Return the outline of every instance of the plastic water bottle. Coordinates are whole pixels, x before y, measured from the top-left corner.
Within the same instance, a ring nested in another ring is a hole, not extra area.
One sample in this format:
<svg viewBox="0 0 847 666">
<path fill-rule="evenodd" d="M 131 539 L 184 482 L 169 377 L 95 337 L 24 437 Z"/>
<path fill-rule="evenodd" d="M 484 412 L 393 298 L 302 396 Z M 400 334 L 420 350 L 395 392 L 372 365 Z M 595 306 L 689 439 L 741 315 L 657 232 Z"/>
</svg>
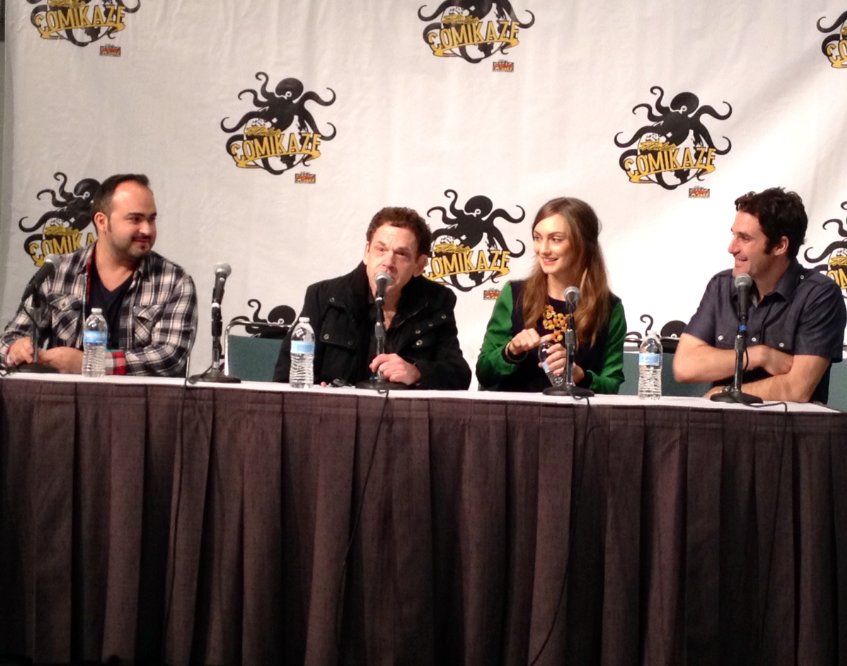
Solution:
<svg viewBox="0 0 847 666">
<path fill-rule="evenodd" d="M 660 399 L 662 392 L 662 375 L 663 351 L 660 337 L 656 332 L 648 331 L 640 346 L 639 353 L 639 362 L 638 397 L 642 399 Z"/>
<path fill-rule="evenodd" d="M 84 351 L 82 371 L 83 376 L 90 377 L 101 377 L 105 375 L 105 365 L 108 337 L 108 326 L 100 308 L 92 308 L 91 313 L 85 321 L 83 335 L 83 347 Z"/>
<path fill-rule="evenodd" d="M 547 362 L 547 357 L 549 350 L 555 343 L 551 341 L 545 341 L 540 344 L 538 351 L 539 360 L 542 362 L 542 368 L 546 374 L 551 385 L 555 388 L 561 388 L 564 384 L 565 378 L 564 373 L 558 375 L 549 369 Z"/>
<path fill-rule="evenodd" d="M 309 322 L 309 318 L 301 316 L 292 333 L 290 351 L 291 360 L 289 382 L 293 388 L 310 388 L 314 383 L 314 368 L 315 334 Z"/>
</svg>

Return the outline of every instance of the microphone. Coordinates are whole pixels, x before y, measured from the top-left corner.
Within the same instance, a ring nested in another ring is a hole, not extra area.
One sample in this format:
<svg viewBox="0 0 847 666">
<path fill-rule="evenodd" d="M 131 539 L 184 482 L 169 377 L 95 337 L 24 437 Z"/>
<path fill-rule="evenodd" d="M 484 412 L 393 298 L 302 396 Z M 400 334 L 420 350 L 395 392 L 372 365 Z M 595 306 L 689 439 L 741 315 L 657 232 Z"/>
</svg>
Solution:
<svg viewBox="0 0 847 666">
<path fill-rule="evenodd" d="M 213 291 L 212 300 L 213 307 L 216 306 L 220 307 L 223 298 L 226 279 L 231 273 L 231 268 L 229 264 L 225 263 L 218 263 L 215 267 L 215 283 Z"/>
<path fill-rule="evenodd" d="M 570 313 L 574 312 L 581 298 L 581 293 L 579 288 L 575 286 L 568 286 L 564 293 L 564 300 L 566 304 L 566 310 Z"/>
<path fill-rule="evenodd" d="M 36 292 L 43 282 L 54 275 L 56 270 L 56 262 L 58 258 L 53 255 L 49 255 L 44 260 L 43 264 L 30 280 L 25 289 L 21 300 L 25 301 Z"/>
<path fill-rule="evenodd" d="M 749 309 L 751 297 L 751 291 L 753 284 L 752 278 L 747 274 L 740 274 L 735 277 L 734 283 L 737 293 L 737 313 L 739 321 L 742 325 L 746 325 Z"/>
<path fill-rule="evenodd" d="M 202 382 L 237 383 L 241 381 L 239 378 L 228 375 L 221 371 L 222 346 L 221 341 L 223 330 L 222 321 L 221 304 L 224 294 L 224 289 L 227 277 L 231 274 L 231 266 L 226 263 L 218 263 L 215 267 L 215 282 L 212 295 L 211 318 L 212 348 L 212 362 L 208 369 L 201 374 L 189 377 L 189 383 Z"/>
<path fill-rule="evenodd" d="M 393 281 L 392 277 L 386 272 L 381 271 L 376 274 L 375 278 L 376 288 L 375 303 L 380 306 L 384 305 L 385 295 L 387 288 Z"/>
</svg>

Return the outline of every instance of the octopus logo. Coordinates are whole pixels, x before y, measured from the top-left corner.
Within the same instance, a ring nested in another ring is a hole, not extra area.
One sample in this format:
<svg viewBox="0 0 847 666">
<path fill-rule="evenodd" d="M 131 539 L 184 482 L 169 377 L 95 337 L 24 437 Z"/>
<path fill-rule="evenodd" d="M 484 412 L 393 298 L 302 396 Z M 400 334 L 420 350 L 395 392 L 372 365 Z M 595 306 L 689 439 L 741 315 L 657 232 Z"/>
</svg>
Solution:
<svg viewBox="0 0 847 666">
<path fill-rule="evenodd" d="M 27 0 L 28 4 L 35 5 L 31 13 L 31 21 L 43 39 L 52 40 L 65 40 L 77 46 L 84 47 L 105 37 L 113 39 L 116 33 L 126 29 L 125 19 L 127 14 L 136 13 L 140 8 L 140 0 L 131 8 L 122 0 L 46 0 Z"/>
<path fill-rule="evenodd" d="M 438 205 L 427 210 L 428 217 L 434 212 L 439 212 L 443 223 L 449 226 L 434 232 L 429 264 L 425 277 L 431 280 L 452 286 L 461 291 L 470 291 L 488 281 L 495 282 L 510 272 L 509 267 L 510 258 L 523 256 L 526 247 L 521 241 L 517 241 L 520 248 L 517 252 L 509 248 L 503 234 L 494 224 L 498 218 L 515 225 L 525 218 L 525 210 L 519 205 L 520 216 L 516 217 L 499 208 L 495 210 L 491 199 L 482 195 L 472 196 L 462 208 L 457 207 L 458 194 L 449 188 L 444 195 L 452 199 L 448 209 Z"/>
<path fill-rule="evenodd" d="M 64 173 L 58 172 L 53 175 L 58 184 L 57 190 L 45 189 L 38 192 L 37 199 L 49 196 L 53 209 L 46 212 L 32 225 L 26 224 L 27 217 L 22 217 L 18 224 L 20 230 L 30 235 L 24 240 L 24 248 L 36 266 L 41 267 L 45 257 L 51 254 L 66 254 L 93 243 L 96 238 L 91 228 L 85 236 L 83 232 L 93 224 L 91 207 L 94 194 L 99 186 L 99 182 L 91 178 L 86 178 L 80 181 L 69 191 L 66 187 L 68 179 Z"/>
<path fill-rule="evenodd" d="M 847 11 L 844 11 L 835 21 L 831 26 L 825 27 L 822 23 L 825 17 L 818 20 L 817 25 L 818 30 L 823 33 L 836 32 L 827 36 L 823 41 L 821 47 L 822 52 L 829 60 L 833 68 L 847 68 Z"/>
<path fill-rule="evenodd" d="M 833 279 L 844 292 L 845 299 L 847 299 L 847 224 L 839 219 L 834 218 L 825 221 L 822 226 L 825 230 L 828 225 L 833 225 L 837 226 L 837 232 L 841 239 L 831 242 L 820 254 L 814 255 L 811 247 L 804 252 L 804 259 L 811 264 L 816 264 L 812 268 L 823 273 Z M 841 209 L 847 210 L 847 201 L 841 203 Z M 818 263 L 828 256 L 828 261 L 822 264 Z"/>
<path fill-rule="evenodd" d="M 336 127 L 328 122 L 332 134 L 321 133 L 310 109 L 305 108 L 308 102 L 314 102 L 322 106 L 331 106 L 337 97 L 330 87 L 331 99 L 325 100 L 313 92 L 304 92 L 304 84 L 296 78 L 281 79 L 272 92 L 267 86 L 269 79 L 267 73 L 259 71 L 255 76 L 261 83 L 260 90 L 244 89 L 238 95 L 239 99 L 248 94 L 252 96 L 253 110 L 247 112 L 232 126 L 227 126 L 228 117 L 223 118 L 220 125 L 222 130 L 233 135 L 226 141 L 226 149 L 238 168 L 258 168 L 275 175 L 280 175 L 299 165 L 310 166 L 310 161 L 321 156 L 320 142 L 332 140 L 336 134 Z"/>
<path fill-rule="evenodd" d="M 527 10 L 529 21 L 524 23 L 519 21 L 511 2 L 507 0 L 445 0 L 428 15 L 424 12 L 426 5 L 420 7 L 417 14 L 420 21 L 429 22 L 423 32 L 423 38 L 435 57 L 459 57 L 470 63 L 477 63 L 498 53 L 506 54 L 507 50 L 519 44 L 518 30 L 530 28 L 536 20 L 532 12 Z"/>
<path fill-rule="evenodd" d="M 252 297 L 247 303 L 249 307 L 254 308 L 251 316 L 241 315 L 233 318 L 232 322 L 242 322 L 246 324 L 245 331 L 250 335 L 265 337 L 271 337 L 280 336 L 280 330 L 275 331 L 268 328 L 267 324 L 276 324 L 290 326 L 294 323 L 296 316 L 295 310 L 291 306 L 285 305 L 279 305 L 272 308 L 268 313 L 267 318 L 261 316 L 262 302 Z"/>
<path fill-rule="evenodd" d="M 671 101 L 669 107 L 663 104 L 664 90 L 655 85 L 650 92 L 657 96 L 653 107 L 644 102 L 632 108 L 633 115 L 640 109 L 644 109 L 650 123 L 641 127 L 629 140 L 619 142 L 620 132 L 614 137 L 615 144 L 621 148 L 638 145 L 622 153 L 618 163 L 633 183 L 657 184 L 670 191 L 695 178 L 699 180 L 716 169 L 715 156 L 727 154 L 731 148 L 731 141 L 725 136 L 726 148 L 717 148 L 701 118 L 706 115 L 721 120 L 729 118 L 733 109 L 726 101 L 727 113 L 721 114 L 710 106 L 701 106 L 697 96 L 690 92 L 679 93 Z"/>
<path fill-rule="evenodd" d="M 662 327 L 659 333 L 662 341 L 663 350 L 672 352 L 675 351 L 680 337 L 684 330 L 686 323 L 680 320 L 671 320 Z M 649 331 L 655 330 L 654 325 L 654 317 L 649 314 L 641 314 L 640 321 L 645 324 L 644 334 L 638 331 L 628 331 L 625 335 L 625 344 L 637 349 Z"/>
</svg>

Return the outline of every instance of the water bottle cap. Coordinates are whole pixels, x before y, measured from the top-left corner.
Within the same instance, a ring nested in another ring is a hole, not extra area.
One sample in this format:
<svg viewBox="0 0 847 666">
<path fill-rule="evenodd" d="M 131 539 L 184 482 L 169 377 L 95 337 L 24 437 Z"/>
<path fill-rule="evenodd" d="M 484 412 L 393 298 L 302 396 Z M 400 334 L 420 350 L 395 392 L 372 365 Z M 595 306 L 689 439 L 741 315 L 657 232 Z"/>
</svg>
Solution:
<svg viewBox="0 0 847 666">
<path fill-rule="evenodd" d="M 309 323 L 310 319 L 309 317 L 302 316 L 298 318 L 300 322 Z"/>
<path fill-rule="evenodd" d="M 96 307 L 91 309 L 91 314 L 102 314 L 102 309 L 98 307 Z"/>
</svg>

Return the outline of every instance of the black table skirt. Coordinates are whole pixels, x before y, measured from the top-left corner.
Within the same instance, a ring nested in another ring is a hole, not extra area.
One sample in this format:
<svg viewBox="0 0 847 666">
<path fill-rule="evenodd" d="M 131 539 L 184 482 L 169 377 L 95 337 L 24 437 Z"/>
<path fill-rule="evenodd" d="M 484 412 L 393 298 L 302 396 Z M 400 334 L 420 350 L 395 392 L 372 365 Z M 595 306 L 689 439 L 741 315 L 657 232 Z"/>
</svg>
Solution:
<svg viewBox="0 0 847 666">
<path fill-rule="evenodd" d="M 0 654 L 28 656 L 38 663 L 103 662 L 190 664 L 754 664 L 831 664 L 847 662 L 847 414 L 768 413 L 655 405 L 572 405 L 510 402 L 495 394 L 489 400 L 388 399 L 368 394 L 283 393 L 175 386 L 6 380 L 0 382 Z"/>
</svg>

